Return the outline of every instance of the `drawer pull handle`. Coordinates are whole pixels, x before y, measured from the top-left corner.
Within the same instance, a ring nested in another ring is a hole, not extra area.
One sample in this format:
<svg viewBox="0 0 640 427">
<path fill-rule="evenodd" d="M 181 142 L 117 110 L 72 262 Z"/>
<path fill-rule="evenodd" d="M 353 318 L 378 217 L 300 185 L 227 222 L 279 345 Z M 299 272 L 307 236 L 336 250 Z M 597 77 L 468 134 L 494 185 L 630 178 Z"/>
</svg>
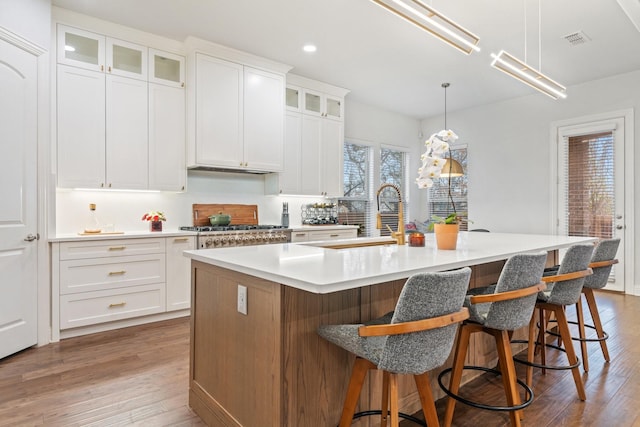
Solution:
<svg viewBox="0 0 640 427">
<path fill-rule="evenodd" d="M 305 233 L 297 233 L 296 236 L 299 237 L 305 236 Z"/>
<path fill-rule="evenodd" d="M 181 237 L 183 238 L 176 238 L 175 237 L 174 242 L 187 242 L 189 238 L 185 237 Z"/>
<path fill-rule="evenodd" d="M 110 251 L 125 250 L 126 247 L 124 246 L 120 246 L 116 247 L 109 247 L 108 251 L 109 250 Z"/>
<path fill-rule="evenodd" d="M 109 304 L 109 308 L 111 308 L 122 307 L 126 305 L 126 302 L 121 302 L 117 303 L 113 303 Z"/>
<path fill-rule="evenodd" d="M 331 234 L 330 237 L 339 237 L 339 234 Z"/>
<path fill-rule="evenodd" d="M 109 272 L 108 275 L 110 276 L 123 275 L 127 272 L 123 270 L 121 271 L 117 271 Z"/>
</svg>

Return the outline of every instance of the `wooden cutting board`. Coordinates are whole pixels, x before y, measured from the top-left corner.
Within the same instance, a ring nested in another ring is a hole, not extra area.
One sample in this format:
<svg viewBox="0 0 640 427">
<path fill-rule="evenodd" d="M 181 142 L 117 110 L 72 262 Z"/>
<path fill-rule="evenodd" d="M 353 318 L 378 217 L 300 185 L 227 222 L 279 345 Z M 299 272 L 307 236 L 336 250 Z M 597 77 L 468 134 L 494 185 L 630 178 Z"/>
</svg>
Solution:
<svg viewBox="0 0 640 427">
<path fill-rule="evenodd" d="M 231 204 L 192 204 L 193 222 L 194 226 L 202 226 L 211 225 L 208 216 L 221 213 L 231 215 L 231 224 L 238 225 L 258 225 L 258 209 L 257 205 Z"/>
</svg>

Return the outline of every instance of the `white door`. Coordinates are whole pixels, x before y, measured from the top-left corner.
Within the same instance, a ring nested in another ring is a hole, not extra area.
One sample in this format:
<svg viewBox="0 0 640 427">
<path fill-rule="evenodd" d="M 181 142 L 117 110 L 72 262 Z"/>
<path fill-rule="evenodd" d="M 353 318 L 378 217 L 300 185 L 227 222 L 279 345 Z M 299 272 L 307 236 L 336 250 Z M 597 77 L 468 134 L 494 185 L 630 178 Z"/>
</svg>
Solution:
<svg viewBox="0 0 640 427">
<path fill-rule="evenodd" d="M 627 228 L 625 219 L 629 217 L 631 207 L 626 203 L 625 190 L 625 181 L 629 185 L 628 169 L 625 171 L 625 157 L 630 155 L 625 149 L 625 115 L 619 115 L 557 127 L 558 188 L 558 216 L 556 222 L 558 234 L 565 235 L 592 236 L 600 238 L 621 237 L 621 243 L 616 256 L 621 262 L 615 266 L 606 289 L 625 292 L 625 268 L 633 269 L 625 262 Z M 629 283 L 628 291 L 632 292 L 633 283 Z"/>
<path fill-rule="evenodd" d="M 32 54 L 0 39 L 0 129 L 0 214 L 0 358 L 36 344 L 37 338 L 37 230 L 37 58 Z"/>
</svg>

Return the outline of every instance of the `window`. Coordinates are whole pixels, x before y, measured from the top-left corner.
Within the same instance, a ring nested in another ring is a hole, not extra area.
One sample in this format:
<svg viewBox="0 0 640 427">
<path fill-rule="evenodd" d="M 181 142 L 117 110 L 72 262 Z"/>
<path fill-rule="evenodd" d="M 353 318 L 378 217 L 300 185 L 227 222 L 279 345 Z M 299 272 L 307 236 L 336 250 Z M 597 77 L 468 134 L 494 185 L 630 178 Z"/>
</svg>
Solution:
<svg viewBox="0 0 640 427">
<path fill-rule="evenodd" d="M 345 142 L 344 147 L 343 177 L 344 185 L 344 197 L 340 198 L 338 202 L 338 218 L 340 224 L 359 226 L 358 235 L 370 236 L 372 231 L 371 216 L 372 180 L 372 148 L 369 146 L 356 144 Z"/>
<path fill-rule="evenodd" d="M 566 145 L 568 166 L 566 170 L 568 175 L 566 180 L 568 184 L 566 218 L 565 216 L 569 236 L 593 236 L 601 238 L 613 238 L 613 223 L 615 207 L 614 171 L 614 136 L 612 131 L 601 133 L 569 137 Z"/>
<path fill-rule="evenodd" d="M 380 185 L 387 183 L 396 185 L 400 190 L 402 194 L 404 213 L 408 212 L 408 193 L 407 189 L 408 177 L 408 153 L 389 148 L 382 147 L 380 154 Z M 398 195 L 392 188 L 386 188 L 381 193 L 378 199 L 379 205 L 377 207 L 382 219 L 382 228 L 380 232 L 381 237 L 390 235 L 389 227 L 396 232 L 398 223 Z M 403 216 L 402 221 L 406 222 Z"/>
<path fill-rule="evenodd" d="M 452 204 L 455 203 L 455 210 L 463 219 L 468 219 L 467 188 L 468 181 L 467 166 L 467 148 L 463 146 L 450 149 L 452 158 L 461 164 L 465 172 L 464 176 L 451 178 L 451 194 L 449 194 L 449 178 L 443 178 L 434 180 L 434 185 L 430 188 L 429 199 L 429 209 L 430 215 L 436 215 L 444 218 L 454 211 Z M 460 230 L 468 230 L 468 224 L 464 220 L 460 225 Z"/>
</svg>

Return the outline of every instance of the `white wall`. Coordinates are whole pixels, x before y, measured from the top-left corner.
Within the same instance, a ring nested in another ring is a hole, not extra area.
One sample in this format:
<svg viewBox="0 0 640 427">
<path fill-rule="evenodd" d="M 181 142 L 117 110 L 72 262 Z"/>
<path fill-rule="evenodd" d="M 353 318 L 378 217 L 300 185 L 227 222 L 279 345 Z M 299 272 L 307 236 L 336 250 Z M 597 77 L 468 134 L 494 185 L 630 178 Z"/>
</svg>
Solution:
<svg viewBox="0 0 640 427">
<path fill-rule="evenodd" d="M 640 129 L 638 110 L 640 106 L 640 70 L 567 88 L 568 99 L 555 101 L 541 94 L 536 93 L 529 96 L 475 108 L 447 113 L 448 125 L 460 136 L 459 143 L 468 143 L 469 181 L 469 217 L 474 221 L 473 228 L 485 228 L 498 232 L 551 233 L 551 200 L 549 195 L 552 187 L 551 166 L 555 160 L 555 155 L 550 148 L 550 130 L 552 122 L 631 108 L 635 109 L 634 128 Z M 443 122 L 441 116 L 422 121 L 425 134 L 432 132 Z M 635 230 L 640 220 L 640 207 L 637 199 L 627 201 L 634 204 L 635 218 L 631 219 Z M 634 187 L 640 189 L 640 173 L 636 173 Z M 634 164 L 639 165 L 640 150 L 636 149 Z M 637 247 L 640 242 L 640 237 L 636 236 L 634 242 L 626 242 Z M 640 261 L 635 262 L 635 270 L 640 272 Z M 639 138 L 636 130 L 635 146 Z"/>
<path fill-rule="evenodd" d="M 50 31 L 51 19 L 51 4 L 50 0 L 0 0 L 0 27 L 3 27 L 21 36 L 46 50 L 49 50 Z"/>
</svg>

